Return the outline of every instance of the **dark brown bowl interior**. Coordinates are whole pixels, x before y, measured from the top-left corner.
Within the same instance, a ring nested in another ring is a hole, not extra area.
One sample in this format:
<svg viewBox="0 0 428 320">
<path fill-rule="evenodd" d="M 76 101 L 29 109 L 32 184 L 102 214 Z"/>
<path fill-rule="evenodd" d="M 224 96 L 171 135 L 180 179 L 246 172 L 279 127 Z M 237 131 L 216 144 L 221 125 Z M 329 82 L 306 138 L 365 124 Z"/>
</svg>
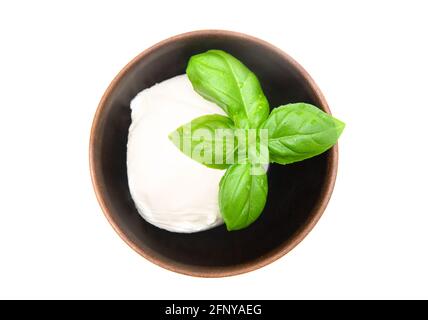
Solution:
<svg viewBox="0 0 428 320">
<path fill-rule="evenodd" d="M 128 188 L 126 165 L 127 134 L 130 123 L 130 101 L 140 91 L 166 79 L 184 73 L 188 60 L 192 55 L 211 49 L 222 49 L 237 57 L 257 75 L 272 107 L 293 102 L 309 102 L 329 112 L 328 106 L 314 83 L 303 69 L 287 55 L 264 41 L 246 35 L 224 31 L 197 31 L 174 37 L 164 41 L 145 51 L 127 65 L 110 85 L 101 101 L 95 117 L 91 135 L 90 150 L 91 173 L 97 197 L 106 216 L 120 236 L 135 250 L 150 260 L 170 270 L 197 276 L 226 276 L 253 270 L 271 262 L 291 250 L 312 228 L 324 210 L 333 188 L 337 164 L 337 147 L 317 157 L 287 166 L 272 164 L 269 170 L 269 191 L 267 204 L 260 218 L 248 228 L 241 231 L 227 232 L 224 225 L 208 231 L 191 234 L 172 233 L 158 228 L 148 223 L 140 217 L 136 210 Z M 164 201 L 168 201 L 167 193 Z"/>
</svg>

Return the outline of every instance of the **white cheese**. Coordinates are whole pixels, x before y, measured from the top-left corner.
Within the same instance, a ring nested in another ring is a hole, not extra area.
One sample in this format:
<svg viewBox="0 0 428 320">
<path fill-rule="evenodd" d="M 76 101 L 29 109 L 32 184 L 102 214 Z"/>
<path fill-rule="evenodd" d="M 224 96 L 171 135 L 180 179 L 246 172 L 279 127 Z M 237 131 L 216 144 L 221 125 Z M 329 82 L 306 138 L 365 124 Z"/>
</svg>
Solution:
<svg viewBox="0 0 428 320">
<path fill-rule="evenodd" d="M 206 100 L 194 91 L 189 80 L 186 75 L 181 75 L 162 82 L 142 91 L 131 101 L 132 117 L 132 123 L 129 129 L 127 159 L 128 178 L 130 191 L 138 211 L 143 218 L 152 224 L 160 228 L 175 232 L 192 233 L 212 228 L 223 223 L 218 206 L 218 184 L 225 170 L 211 169 L 193 160 L 185 155 L 169 140 L 168 135 L 177 128 L 197 117 L 208 114 L 224 114 L 221 108 L 213 103 Z"/>
</svg>

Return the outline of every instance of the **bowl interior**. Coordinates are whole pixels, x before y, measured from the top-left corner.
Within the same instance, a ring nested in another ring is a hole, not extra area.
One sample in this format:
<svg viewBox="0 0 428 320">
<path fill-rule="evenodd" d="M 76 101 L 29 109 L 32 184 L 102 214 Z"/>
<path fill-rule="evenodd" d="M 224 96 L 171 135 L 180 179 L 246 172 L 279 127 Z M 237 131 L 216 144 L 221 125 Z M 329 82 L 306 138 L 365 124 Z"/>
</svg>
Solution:
<svg viewBox="0 0 428 320">
<path fill-rule="evenodd" d="M 128 188 L 126 164 L 127 136 L 130 123 L 130 101 L 140 91 L 157 83 L 177 75 L 183 74 L 190 56 L 211 49 L 222 49 L 237 57 L 256 74 L 272 107 L 292 102 L 307 102 L 325 108 L 324 102 L 310 85 L 297 66 L 278 51 L 263 42 L 234 34 L 202 33 L 177 38 L 164 42 L 145 52 L 132 62 L 113 83 L 105 96 L 94 124 L 91 147 L 92 172 L 99 199 L 107 216 L 118 231 L 132 247 L 150 259 L 170 269 L 197 275 L 206 275 L 210 272 L 237 272 L 245 266 L 256 264 L 266 258 L 286 249 L 296 238 L 304 227 L 313 220 L 322 197 L 326 196 L 324 191 L 329 175 L 332 151 L 302 162 L 285 166 L 272 164 L 268 172 L 269 190 L 267 204 L 260 218 L 248 228 L 240 231 L 227 232 L 224 225 L 208 231 L 191 234 L 174 233 L 162 230 L 148 223 L 140 217 L 136 210 Z M 164 201 L 169 201 L 166 193 Z"/>
</svg>

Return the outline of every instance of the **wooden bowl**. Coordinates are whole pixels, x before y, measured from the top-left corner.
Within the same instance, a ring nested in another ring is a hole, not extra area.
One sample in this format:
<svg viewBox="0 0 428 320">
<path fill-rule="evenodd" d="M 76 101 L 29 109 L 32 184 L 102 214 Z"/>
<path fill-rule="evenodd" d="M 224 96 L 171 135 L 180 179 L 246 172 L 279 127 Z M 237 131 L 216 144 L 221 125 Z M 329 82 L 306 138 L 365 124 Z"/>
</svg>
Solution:
<svg viewBox="0 0 428 320">
<path fill-rule="evenodd" d="M 272 107 L 293 102 L 305 102 L 314 104 L 327 112 L 331 112 L 322 94 L 307 72 L 288 55 L 265 41 L 240 33 L 216 30 L 205 30 L 182 34 L 165 40 L 142 52 L 126 66 L 111 83 L 101 100 L 94 118 L 90 140 L 90 167 L 94 189 L 103 212 L 115 230 L 128 245 L 147 259 L 164 268 L 188 275 L 206 277 L 218 277 L 229 276 L 251 271 L 269 264 L 287 253 L 297 245 L 315 225 L 326 207 L 333 189 L 337 170 L 338 150 L 336 145 L 326 153 L 308 160 L 285 166 L 272 164 L 268 172 L 269 190 L 266 206 L 260 218 L 247 229 L 228 233 L 224 225 L 211 230 L 190 234 L 173 233 L 158 228 L 143 220 L 137 212 L 129 192 L 126 165 L 127 138 L 130 121 L 130 101 L 140 91 L 162 81 L 184 73 L 189 58 L 193 55 L 211 49 L 222 49 L 237 57 L 256 74 Z M 164 201 L 168 201 L 167 193 Z"/>
</svg>

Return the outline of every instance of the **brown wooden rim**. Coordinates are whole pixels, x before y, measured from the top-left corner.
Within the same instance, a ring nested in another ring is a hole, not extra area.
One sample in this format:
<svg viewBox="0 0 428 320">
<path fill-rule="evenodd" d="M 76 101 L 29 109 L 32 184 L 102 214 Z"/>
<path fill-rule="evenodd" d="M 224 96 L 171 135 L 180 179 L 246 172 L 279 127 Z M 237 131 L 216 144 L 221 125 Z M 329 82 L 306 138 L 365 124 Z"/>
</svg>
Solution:
<svg viewBox="0 0 428 320">
<path fill-rule="evenodd" d="M 100 116 L 105 106 L 105 103 L 111 92 L 126 73 L 140 60 L 152 52 L 166 44 L 184 38 L 190 38 L 195 36 L 230 35 L 239 38 L 251 40 L 269 48 L 277 53 L 290 62 L 300 73 L 305 79 L 311 88 L 316 94 L 321 103 L 323 110 L 331 114 L 329 107 L 325 98 L 315 82 L 304 68 L 291 57 L 280 49 L 265 41 L 249 35 L 237 32 L 224 30 L 198 30 L 177 35 L 162 41 L 145 50 L 133 59 L 120 71 L 107 88 L 100 101 L 93 120 L 90 136 L 89 151 L 89 161 L 91 178 L 97 199 L 105 216 L 113 228 L 122 239 L 135 251 L 148 260 L 165 269 L 186 275 L 192 276 L 212 278 L 217 277 L 226 277 L 246 273 L 263 267 L 277 260 L 289 252 L 300 243 L 313 228 L 321 217 L 331 197 L 333 191 L 337 173 L 338 161 L 338 145 L 336 144 L 331 150 L 331 156 L 329 157 L 327 178 L 321 194 L 320 200 L 316 207 L 313 209 L 314 213 L 311 220 L 303 226 L 291 240 L 274 251 L 258 258 L 257 260 L 234 266 L 213 268 L 209 267 L 190 267 L 184 264 L 173 265 L 154 256 L 144 251 L 138 246 L 125 234 L 114 220 L 111 213 L 104 200 L 102 191 L 95 170 L 94 147 L 94 137 L 99 121 Z"/>
</svg>

